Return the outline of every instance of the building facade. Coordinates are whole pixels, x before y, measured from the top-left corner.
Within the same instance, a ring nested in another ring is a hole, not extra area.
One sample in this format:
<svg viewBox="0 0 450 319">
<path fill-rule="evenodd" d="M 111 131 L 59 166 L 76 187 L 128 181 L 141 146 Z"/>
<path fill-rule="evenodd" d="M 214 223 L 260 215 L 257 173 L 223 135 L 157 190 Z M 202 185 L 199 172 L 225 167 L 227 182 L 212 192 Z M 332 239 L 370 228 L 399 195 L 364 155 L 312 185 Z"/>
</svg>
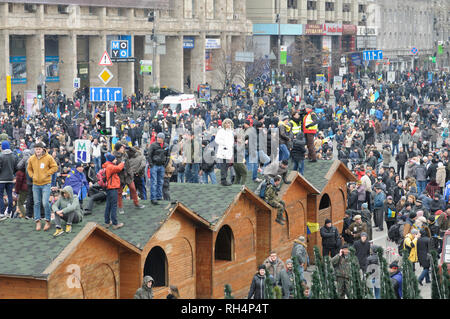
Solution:
<svg viewBox="0 0 450 319">
<path fill-rule="evenodd" d="M 251 25 L 246 19 L 245 5 L 239 0 L 179 0 L 115 1 L 95 0 L 87 2 L 82 0 L 56 1 L 0 2 L 0 71 L 2 75 L 0 82 L 2 102 L 6 96 L 6 76 L 12 76 L 12 94 L 20 92 L 23 97 L 26 90 L 36 91 L 37 85 L 45 81 L 47 91 L 60 89 L 70 98 L 75 90 L 74 79 L 80 78 L 80 87 L 122 87 L 124 94 L 131 95 L 139 89 L 143 92 L 148 92 L 150 87 L 167 87 L 180 91 L 189 90 L 185 85 L 189 81 L 191 89 L 204 82 L 215 85 L 218 71 L 211 66 L 218 50 L 242 46 L 244 37 L 251 33 Z M 107 67 L 112 76 L 108 83 L 104 84 L 99 76 L 105 66 L 98 65 L 105 51 L 112 57 L 120 52 L 120 57 L 126 57 Z M 152 63 L 152 74 L 141 72 L 141 63 Z M 118 43 L 125 48 L 115 47 Z"/>
<path fill-rule="evenodd" d="M 278 36 L 280 36 L 280 46 L 287 46 L 288 56 L 291 47 L 297 36 L 304 36 L 320 50 L 326 53 L 322 62 L 323 72 L 329 76 L 338 72 L 338 68 L 343 66 L 348 67 L 350 71 L 355 69 L 350 59 L 342 59 L 346 62 L 341 64 L 341 57 L 349 56 L 356 48 L 357 26 L 362 24 L 362 19 L 366 0 L 316 0 L 312 1 L 302 0 L 247 0 L 247 18 L 253 22 L 253 42 L 257 56 L 266 56 L 274 59 L 278 51 Z"/>
<path fill-rule="evenodd" d="M 379 61 L 375 69 L 379 69 L 398 71 L 410 70 L 416 67 L 424 66 L 428 63 L 428 59 L 434 52 L 435 45 L 434 42 L 433 21 L 435 13 L 432 0 L 421 1 L 421 0 L 402 1 L 398 0 L 373 0 L 368 2 L 367 7 L 367 24 L 370 34 L 366 40 L 363 33 L 358 40 L 365 41 L 369 43 L 376 43 L 376 49 L 383 49 L 383 55 L 384 61 Z M 417 48 L 417 53 L 413 53 L 413 48 Z"/>
</svg>

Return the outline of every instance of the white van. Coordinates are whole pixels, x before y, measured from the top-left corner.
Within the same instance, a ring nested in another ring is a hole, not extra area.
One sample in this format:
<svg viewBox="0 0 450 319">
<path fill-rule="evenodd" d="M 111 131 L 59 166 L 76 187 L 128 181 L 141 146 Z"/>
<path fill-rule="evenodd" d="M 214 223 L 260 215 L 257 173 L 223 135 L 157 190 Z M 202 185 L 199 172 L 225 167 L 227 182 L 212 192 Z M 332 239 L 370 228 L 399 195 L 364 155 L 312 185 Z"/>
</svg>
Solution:
<svg viewBox="0 0 450 319">
<path fill-rule="evenodd" d="M 183 94 L 179 95 L 173 95 L 165 97 L 161 104 L 164 107 L 169 107 L 172 111 L 174 116 L 180 113 L 188 113 L 191 107 L 196 108 L 197 106 L 197 101 L 194 95 L 190 94 Z"/>
</svg>

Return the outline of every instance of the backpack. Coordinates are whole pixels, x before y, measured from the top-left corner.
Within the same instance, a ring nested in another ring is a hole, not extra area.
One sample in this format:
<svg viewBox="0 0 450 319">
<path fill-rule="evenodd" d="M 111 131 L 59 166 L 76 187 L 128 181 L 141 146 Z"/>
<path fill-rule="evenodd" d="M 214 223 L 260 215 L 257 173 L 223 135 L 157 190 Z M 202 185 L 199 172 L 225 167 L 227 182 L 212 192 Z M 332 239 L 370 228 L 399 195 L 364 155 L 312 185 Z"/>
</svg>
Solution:
<svg viewBox="0 0 450 319">
<path fill-rule="evenodd" d="M 400 238 L 400 224 L 396 224 L 392 225 L 388 232 L 388 236 L 389 240 L 394 241 L 392 242 L 397 242 Z"/>
<path fill-rule="evenodd" d="M 106 170 L 107 169 L 103 168 L 99 170 L 100 171 L 96 174 L 97 180 L 97 182 L 100 187 L 104 189 L 107 189 L 108 182 L 107 184 Z M 112 174 L 109 181 L 111 181 L 113 175 Z"/>
<path fill-rule="evenodd" d="M 256 190 L 256 192 L 259 196 L 261 198 L 264 200 L 265 196 L 265 194 L 267 187 L 267 181 L 265 180 L 263 180 L 258 186 Z"/>
</svg>

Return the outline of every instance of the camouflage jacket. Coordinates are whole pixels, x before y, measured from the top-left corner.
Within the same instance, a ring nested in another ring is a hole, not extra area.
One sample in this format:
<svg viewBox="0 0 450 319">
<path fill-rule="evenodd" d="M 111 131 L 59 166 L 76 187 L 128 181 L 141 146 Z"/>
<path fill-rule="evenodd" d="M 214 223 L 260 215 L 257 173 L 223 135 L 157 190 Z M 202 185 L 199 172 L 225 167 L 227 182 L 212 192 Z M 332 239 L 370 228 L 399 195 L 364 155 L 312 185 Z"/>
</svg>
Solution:
<svg viewBox="0 0 450 319">
<path fill-rule="evenodd" d="M 266 189 L 265 194 L 264 200 L 271 206 L 275 208 L 282 208 L 282 206 L 278 197 L 278 192 L 275 186 L 271 184 L 269 184 Z"/>
<path fill-rule="evenodd" d="M 338 254 L 331 259 L 331 261 L 334 267 L 336 276 L 337 279 L 341 278 L 342 279 L 348 279 L 350 278 L 351 270 L 350 255 L 349 255 L 345 257 Z"/>
</svg>

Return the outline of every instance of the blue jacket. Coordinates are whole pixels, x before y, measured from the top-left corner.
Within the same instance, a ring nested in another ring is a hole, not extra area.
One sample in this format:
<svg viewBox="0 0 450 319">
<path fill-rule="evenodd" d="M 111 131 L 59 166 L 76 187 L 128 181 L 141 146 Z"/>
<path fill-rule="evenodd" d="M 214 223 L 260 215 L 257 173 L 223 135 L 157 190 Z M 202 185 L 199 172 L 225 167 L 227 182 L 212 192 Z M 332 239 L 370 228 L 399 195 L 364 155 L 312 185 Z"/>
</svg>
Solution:
<svg viewBox="0 0 450 319">
<path fill-rule="evenodd" d="M 383 113 L 382 111 L 377 109 L 375 113 L 375 117 L 379 120 L 381 121 L 383 118 Z"/>
<path fill-rule="evenodd" d="M 71 186 L 75 195 L 78 195 L 78 198 L 82 200 L 86 197 L 89 189 L 89 184 L 87 181 L 85 174 L 79 172 L 75 169 L 76 170 L 71 170 L 65 181 L 64 187 L 67 186 Z"/>
<path fill-rule="evenodd" d="M 402 296 L 402 274 L 401 272 L 397 272 L 392 275 L 391 276 L 391 280 L 394 279 L 396 280 L 398 284 L 397 287 L 396 295 L 400 297 L 401 300 Z"/>
<path fill-rule="evenodd" d="M 386 196 L 382 190 L 381 192 L 375 195 L 374 198 L 374 208 L 382 208 L 384 205 L 384 201 L 386 200 Z"/>
</svg>

